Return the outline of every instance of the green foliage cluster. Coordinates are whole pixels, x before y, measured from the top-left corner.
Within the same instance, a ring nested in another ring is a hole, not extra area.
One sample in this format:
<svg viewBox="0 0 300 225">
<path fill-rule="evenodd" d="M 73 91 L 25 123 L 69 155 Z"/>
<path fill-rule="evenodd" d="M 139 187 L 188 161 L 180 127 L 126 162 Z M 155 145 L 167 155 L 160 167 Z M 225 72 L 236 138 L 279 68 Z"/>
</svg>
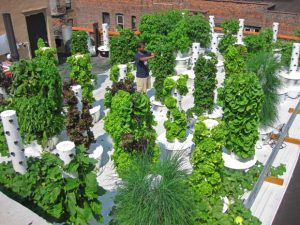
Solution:
<svg viewBox="0 0 300 225">
<path fill-rule="evenodd" d="M 188 173 L 180 168 L 182 163 L 178 158 L 172 159 L 167 159 L 154 165 L 144 160 L 135 161 L 137 168 L 129 170 L 124 179 L 124 184 L 120 188 L 116 197 L 116 208 L 113 214 L 113 225 L 143 224 L 152 225 L 172 225 L 176 224 L 193 225 L 194 201 L 191 189 L 188 184 Z"/>
<path fill-rule="evenodd" d="M 225 79 L 225 83 L 224 88 L 221 88 L 219 92 L 219 102 L 224 111 L 223 120 L 225 124 L 225 130 L 226 137 L 225 146 L 228 150 L 233 152 L 242 159 L 246 159 L 253 156 L 255 153 L 254 147 L 258 138 L 258 131 L 260 115 L 262 109 L 263 91 L 256 75 L 252 73 L 242 73 L 238 75 L 232 75 Z"/>
<path fill-rule="evenodd" d="M 277 42 L 275 44 L 275 48 L 280 49 L 281 51 L 281 64 L 284 66 L 290 66 L 291 59 L 293 46 L 293 42 L 289 41 L 277 40 Z"/>
<path fill-rule="evenodd" d="M 84 31 L 76 31 L 72 33 L 71 42 L 71 51 L 72 55 L 79 54 L 85 54 L 89 53 L 88 48 L 87 42 L 88 38 L 88 34 Z"/>
<path fill-rule="evenodd" d="M 194 97 L 194 106 L 193 110 L 199 117 L 204 111 L 212 112 L 214 105 L 214 91 L 217 85 L 216 76 L 217 70 L 216 66 L 217 60 L 216 56 L 212 53 L 210 55 L 211 59 L 206 59 L 203 54 L 198 59 L 194 68 L 195 75 L 194 86 L 195 87 L 193 95 Z"/>
<path fill-rule="evenodd" d="M 83 99 L 87 101 L 91 104 L 94 102 L 93 92 L 94 88 L 93 81 L 91 80 L 96 80 L 96 76 L 92 74 L 92 66 L 90 62 L 90 55 L 88 54 L 76 54 L 78 55 L 73 55 L 67 58 L 67 62 L 71 67 L 70 76 L 72 84 L 76 84 L 81 85 Z"/>
<path fill-rule="evenodd" d="M 119 76 L 119 69 L 118 65 L 114 65 L 111 67 L 110 74 L 110 80 L 114 83 L 118 82 Z M 128 63 L 127 66 L 127 71 L 125 79 L 127 80 L 134 81 L 135 77 L 133 73 L 133 65 L 130 63 Z"/>
<path fill-rule="evenodd" d="M 69 83 L 64 83 L 63 88 L 63 93 L 65 105 L 67 107 L 66 126 L 68 135 L 71 141 L 72 141 L 77 145 L 83 144 L 89 150 L 90 144 L 95 142 L 94 136 L 91 130 L 93 119 L 89 111 L 91 107 L 89 103 L 85 100 L 82 101 L 82 112 L 79 111 L 77 107 L 78 101 L 74 93 L 70 87 Z"/>
<path fill-rule="evenodd" d="M 172 44 L 168 42 L 167 38 L 163 36 L 156 36 L 152 41 L 152 42 L 147 45 L 147 47 L 150 51 L 155 52 L 156 56 L 156 57 L 149 61 L 149 66 L 152 72 L 152 76 L 155 77 L 154 85 L 155 91 L 155 99 L 160 101 L 163 102 L 164 100 L 163 90 L 164 84 L 165 79 L 170 76 L 174 75 L 175 59 L 175 57 L 173 53 L 173 48 Z"/>
<path fill-rule="evenodd" d="M 9 77 L 4 74 L 3 69 L 4 68 L 0 67 L 0 88 L 3 88 L 7 94 L 9 94 L 12 83 L 12 77 Z"/>
<path fill-rule="evenodd" d="M 221 53 L 224 53 L 228 47 L 233 45 L 235 44 L 237 40 L 236 37 L 232 36 L 234 35 L 238 32 L 239 26 L 239 22 L 236 20 L 225 20 L 221 25 L 222 29 L 223 27 L 223 32 L 224 34 L 219 44 L 219 49 Z"/>
<path fill-rule="evenodd" d="M 177 108 L 177 99 L 174 98 L 171 94 L 172 90 L 175 88 L 178 90 L 179 94 L 183 96 L 187 94 L 188 90 L 187 85 L 188 75 L 180 75 L 180 76 L 177 81 L 173 80 L 173 78 L 169 77 L 165 79 L 163 92 L 165 97 L 165 104 L 168 109 L 167 118 L 169 119 L 163 123 L 166 130 L 166 136 L 167 140 L 173 142 L 176 138 L 180 141 L 184 141 L 186 137 L 187 117 L 185 112 Z"/>
<path fill-rule="evenodd" d="M 4 133 L 3 126 L 1 122 L 0 123 L 0 156 L 8 156 L 8 148 L 6 140 Z M 3 97 L 2 99 L 0 95 L 0 113 L 6 110 L 7 103 L 4 99 Z"/>
<path fill-rule="evenodd" d="M 130 29 L 122 29 L 119 36 L 115 36 L 111 38 L 110 43 L 110 63 L 111 65 L 124 64 L 134 61 L 134 57 L 136 50 L 136 46 L 138 39 Z"/>
<path fill-rule="evenodd" d="M 94 169 L 96 161 L 88 157 L 83 146 L 76 147 L 76 154 L 73 160 L 68 165 L 64 165 L 62 161 L 54 155 L 50 153 L 44 153 L 41 159 L 36 159 L 30 158 L 28 161 L 28 171 L 23 175 L 17 175 L 13 169 L 11 163 L 4 163 L 0 164 L 0 185 L 6 189 L 11 195 L 18 199 L 24 204 L 29 206 L 34 205 L 38 208 L 37 213 L 46 217 L 50 222 L 62 222 L 66 224 L 87 225 L 93 217 L 100 223 L 103 222 L 101 211 L 101 203 L 98 199 L 103 192 L 102 188 L 98 186 Z M 77 173 L 77 179 L 65 174 L 73 174 Z"/>
<path fill-rule="evenodd" d="M 154 87 L 156 91 L 155 96 L 156 100 L 163 102 L 164 101 L 162 92 L 165 78 L 174 75 L 175 60 L 174 53 L 178 51 L 186 52 L 190 46 L 192 42 L 200 42 L 202 46 L 208 46 L 210 38 L 210 27 L 208 21 L 201 15 L 197 15 L 189 16 L 187 11 L 169 10 L 171 11 L 156 12 L 142 15 L 139 27 L 141 32 L 141 40 L 147 43 L 147 49 L 156 54 L 156 57 L 149 61 L 150 68 L 154 77 L 155 77 Z"/>
<path fill-rule="evenodd" d="M 294 35 L 300 37 L 300 29 L 296 29 L 294 32 Z"/>
<path fill-rule="evenodd" d="M 149 155 L 152 161 L 156 161 L 158 157 L 158 149 L 155 143 L 156 133 L 152 126 L 155 124 L 153 116 L 150 107 L 150 99 L 143 93 L 136 92 L 131 81 L 127 80 L 128 81 L 120 81 L 114 85 L 111 89 L 108 89 L 105 98 L 105 104 L 110 110 L 104 118 L 104 128 L 106 132 L 110 134 L 113 140 L 115 150 L 112 157 L 115 163 L 115 165 L 120 176 L 123 177 L 130 168 L 134 166 L 134 162 L 135 158 L 141 155 Z"/>
<path fill-rule="evenodd" d="M 277 167 L 271 167 L 270 171 L 270 175 L 272 176 L 279 177 L 277 176 L 282 176 L 286 171 L 286 166 L 285 164 L 281 164 Z"/>
<path fill-rule="evenodd" d="M 260 116 L 260 122 L 262 126 L 272 126 L 276 120 L 278 115 L 278 111 L 277 106 L 279 102 L 279 97 L 276 91 L 280 88 L 281 84 L 280 78 L 278 77 L 277 72 L 281 66 L 274 57 L 272 52 L 256 52 L 258 53 L 253 53 L 248 56 L 247 63 L 247 70 L 256 74 L 261 84 L 264 93 L 263 100 L 262 110 Z"/>
<path fill-rule="evenodd" d="M 200 201 L 210 197 L 215 196 L 220 191 L 221 185 L 221 171 L 224 167 L 224 163 L 222 157 L 222 148 L 224 136 L 223 127 L 222 125 L 218 125 L 211 130 L 208 129 L 204 123 L 204 117 L 199 117 L 195 127 L 193 142 L 195 143 L 196 147 L 192 155 L 193 171 L 191 178 L 191 183 L 197 194 L 201 196 Z"/>
<path fill-rule="evenodd" d="M 274 45 L 273 40 L 273 32 L 271 28 L 267 28 L 260 31 L 258 35 L 248 35 L 244 38 L 244 42 L 247 49 L 249 53 L 253 53 L 261 51 L 271 51 Z"/>
<path fill-rule="evenodd" d="M 247 49 L 243 46 L 236 46 L 232 45 L 228 47 L 224 53 L 224 61 L 225 59 L 224 65 L 226 76 L 227 77 L 233 75 L 237 75 L 241 73 L 245 72 L 246 61 L 247 53 Z"/>
<path fill-rule="evenodd" d="M 63 106 L 62 91 L 62 82 L 57 67 L 56 50 L 52 48 L 40 48 L 36 52 L 36 58 L 29 60 L 21 60 L 13 64 L 11 68 L 14 75 L 11 93 L 12 100 L 9 108 L 17 110 L 17 112 L 21 135 L 22 135 L 24 143 L 28 143 L 34 140 L 38 140 L 43 145 L 45 145 L 49 138 L 59 133 L 63 127 L 62 104 Z"/>
</svg>

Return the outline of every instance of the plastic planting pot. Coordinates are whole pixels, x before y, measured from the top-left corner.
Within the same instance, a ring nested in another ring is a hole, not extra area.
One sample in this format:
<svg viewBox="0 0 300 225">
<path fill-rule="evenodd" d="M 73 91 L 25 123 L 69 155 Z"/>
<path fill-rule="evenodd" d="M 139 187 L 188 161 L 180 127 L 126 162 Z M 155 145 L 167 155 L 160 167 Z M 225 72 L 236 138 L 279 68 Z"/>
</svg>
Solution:
<svg viewBox="0 0 300 225">
<path fill-rule="evenodd" d="M 101 56 L 107 58 L 109 57 L 109 51 L 99 51 Z"/>
</svg>

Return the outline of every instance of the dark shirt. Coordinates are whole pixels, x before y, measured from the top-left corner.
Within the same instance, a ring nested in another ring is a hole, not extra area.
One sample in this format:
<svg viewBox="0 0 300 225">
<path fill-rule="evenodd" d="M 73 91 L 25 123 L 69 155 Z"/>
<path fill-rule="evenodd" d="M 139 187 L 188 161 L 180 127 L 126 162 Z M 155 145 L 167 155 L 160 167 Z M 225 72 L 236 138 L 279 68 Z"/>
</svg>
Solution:
<svg viewBox="0 0 300 225">
<path fill-rule="evenodd" d="M 148 62 L 146 61 L 141 61 L 140 59 L 144 57 L 148 57 L 151 56 L 151 53 L 145 51 L 144 54 L 138 53 L 135 56 L 135 61 L 137 68 L 136 77 L 141 78 L 147 78 L 149 75 L 149 71 Z"/>
</svg>

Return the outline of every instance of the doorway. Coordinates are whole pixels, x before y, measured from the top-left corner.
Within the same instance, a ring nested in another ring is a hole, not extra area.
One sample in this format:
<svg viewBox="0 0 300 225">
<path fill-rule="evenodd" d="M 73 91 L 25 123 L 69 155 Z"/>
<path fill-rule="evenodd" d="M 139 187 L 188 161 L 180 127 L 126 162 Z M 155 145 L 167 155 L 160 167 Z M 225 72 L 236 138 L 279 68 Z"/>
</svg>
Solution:
<svg viewBox="0 0 300 225">
<path fill-rule="evenodd" d="M 35 50 L 37 50 L 37 42 L 39 38 L 42 38 L 47 46 L 48 46 L 48 37 L 46 23 L 44 14 L 42 12 L 40 13 L 27 16 L 26 17 L 27 28 L 28 32 L 31 51 L 31 54 L 34 58 L 35 54 Z"/>
</svg>

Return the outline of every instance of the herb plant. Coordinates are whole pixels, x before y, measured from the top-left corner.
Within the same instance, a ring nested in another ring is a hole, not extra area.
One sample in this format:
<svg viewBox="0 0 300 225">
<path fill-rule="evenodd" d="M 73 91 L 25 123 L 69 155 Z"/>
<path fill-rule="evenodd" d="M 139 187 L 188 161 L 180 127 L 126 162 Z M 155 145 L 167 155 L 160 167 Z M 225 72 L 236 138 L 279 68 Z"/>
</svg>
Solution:
<svg viewBox="0 0 300 225">
<path fill-rule="evenodd" d="M 221 88 L 219 92 L 219 102 L 224 111 L 223 120 L 225 124 L 225 131 L 226 137 L 225 146 L 228 150 L 233 152 L 243 159 L 251 158 L 255 153 L 254 147 L 258 138 L 258 129 L 260 121 L 259 119 L 262 108 L 263 94 L 262 88 L 256 75 L 252 73 L 243 73 L 238 75 L 232 75 L 225 79 L 225 83 L 224 88 Z"/>
<path fill-rule="evenodd" d="M 236 37 L 232 36 L 234 35 L 238 32 L 239 26 L 239 22 L 236 20 L 225 20 L 221 25 L 222 29 L 223 27 L 223 32 L 224 34 L 219 44 L 219 49 L 221 53 L 224 53 L 228 47 L 235 44 L 237 40 Z"/>
<path fill-rule="evenodd" d="M 114 222 L 111 224 L 125 225 L 129 224 L 168 225 L 180 224 L 191 225 L 193 224 L 194 202 L 193 196 L 190 188 L 188 184 L 188 173 L 180 168 L 182 163 L 177 157 L 172 159 L 167 159 L 159 163 L 153 165 L 145 160 L 135 161 L 136 167 L 129 170 L 127 174 L 124 177 L 124 184 L 119 189 L 116 198 L 116 206 L 113 216 Z"/>
<path fill-rule="evenodd" d="M 21 60 L 13 64 L 11 69 L 13 72 L 13 82 L 11 92 L 12 101 L 9 108 L 15 109 L 17 112 L 21 135 L 22 135 L 24 143 L 28 143 L 34 140 L 38 140 L 42 145 L 46 145 L 48 139 L 57 134 L 62 130 L 63 126 L 62 105 L 63 105 L 62 92 L 62 85 L 61 78 L 57 69 L 56 50 L 52 48 L 44 48 L 41 40 L 39 43 L 40 47 L 36 52 L 36 58 L 29 60 Z"/>
<path fill-rule="evenodd" d="M 88 48 L 87 42 L 88 38 L 88 34 L 84 31 L 76 31 L 72 33 L 71 42 L 71 51 L 72 55 L 79 54 L 85 54 L 89 53 Z"/>
<path fill-rule="evenodd" d="M 228 47 L 223 55 L 224 55 L 224 61 L 225 59 L 224 65 L 226 76 L 227 77 L 235 74 L 239 74 L 243 72 L 245 72 L 246 66 L 247 49 L 243 46 L 233 46 L 233 45 Z"/>
<path fill-rule="evenodd" d="M 173 46 L 175 51 L 179 51 L 183 53 L 188 51 L 192 43 L 188 35 L 188 25 L 187 21 L 183 20 L 180 20 L 176 25 L 173 31 L 168 34 L 169 41 L 171 42 Z"/>
<path fill-rule="evenodd" d="M 185 112 L 177 108 L 177 99 L 176 99 L 171 95 L 172 89 L 176 88 L 181 96 L 186 95 L 188 92 L 187 84 L 188 76 L 186 75 L 180 75 L 180 76 L 177 81 L 173 80 L 173 78 L 171 77 L 166 78 L 164 84 L 164 88 L 163 92 L 165 97 L 165 104 L 168 109 L 167 118 L 169 119 L 163 123 L 166 130 L 166 137 L 168 141 L 174 141 L 176 138 L 181 141 L 184 141 L 186 137 L 187 117 Z"/>
<path fill-rule="evenodd" d="M 195 75 L 194 86 L 194 107 L 193 111 L 199 116 L 205 111 L 212 112 L 214 105 L 214 91 L 216 87 L 217 83 L 216 79 L 217 67 L 216 69 L 217 60 L 216 56 L 212 53 L 211 54 L 212 59 L 207 59 L 202 55 L 199 57 L 194 68 Z"/>
<path fill-rule="evenodd" d="M 272 29 L 268 28 L 267 29 L 263 29 L 258 35 L 247 35 L 244 40 L 245 45 L 249 53 L 255 53 L 261 51 L 271 51 L 273 47 L 274 44 L 273 43 Z"/>
<path fill-rule="evenodd" d="M 263 90 L 264 95 L 263 100 L 262 110 L 260 116 L 260 122 L 263 127 L 268 126 L 272 126 L 277 119 L 278 113 L 277 106 L 279 102 L 279 97 L 276 91 L 280 88 L 281 84 L 280 78 L 278 77 L 277 72 L 281 66 L 274 57 L 272 52 L 259 52 L 249 55 L 247 62 L 247 67 L 248 71 L 253 72 L 257 75 Z"/>
<path fill-rule="evenodd" d="M 88 54 L 81 55 L 80 53 L 79 55 L 74 55 L 67 58 L 67 63 L 71 66 L 71 70 L 70 75 L 72 85 L 77 84 L 81 85 L 83 98 L 91 104 L 94 102 L 93 92 L 94 88 L 93 81 L 91 81 L 96 79 L 96 76 L 92 74 L 92 66 L 90 62 L 90 55 Z"/>
</svg>

